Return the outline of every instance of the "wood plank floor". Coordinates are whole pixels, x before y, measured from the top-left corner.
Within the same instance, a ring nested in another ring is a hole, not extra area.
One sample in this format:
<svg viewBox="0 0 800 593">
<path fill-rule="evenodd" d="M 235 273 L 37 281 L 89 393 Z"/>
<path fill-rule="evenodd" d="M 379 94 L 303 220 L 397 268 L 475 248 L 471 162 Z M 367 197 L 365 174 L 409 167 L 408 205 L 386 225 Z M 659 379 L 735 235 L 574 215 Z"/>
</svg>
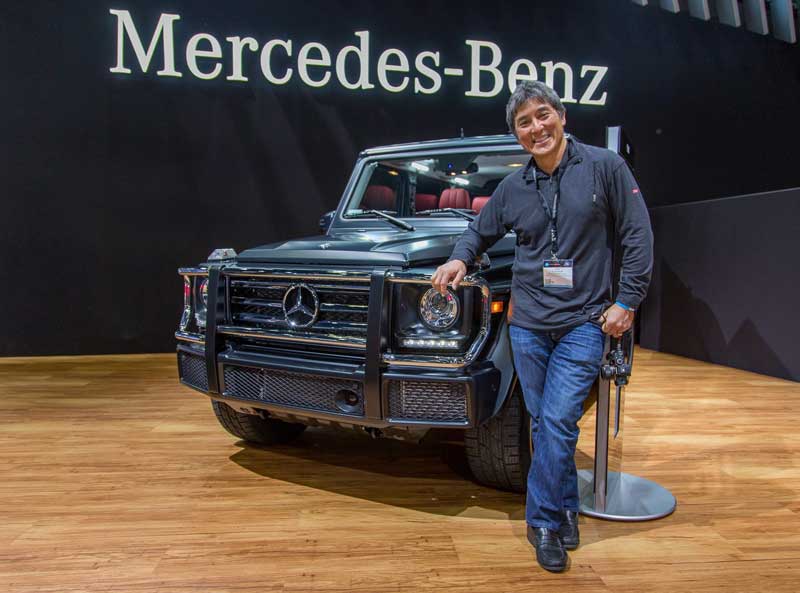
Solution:
<svg viewBox="0 0 800 593">
<path fill-rule="evenodd" d="M 551 587 L 574 592 L 800 592 L 800 384 L 640 350 L 626 402 L 624 470 L 659 482 L 678 497 L 678 511 L 664 520 L 634 524 L 582 519 L 582 546 L 572 554 L 570 571 L 556 576 L 540 570 L 525 536 L 523 497 L 480 487 L 468 479 L 461 446 L 434 441 L 417 445 L 319 429 L 308 430 L 295 445 L 260 450 L 236 441 L 218 426 L 206 398 L 177 384 L 175 355 L 155 355 L 0 359 L 0 591 L 7 592 L 305 592 L 351 592 L 433 591 L 460 592 L 544 591 Z"/>
</svg>

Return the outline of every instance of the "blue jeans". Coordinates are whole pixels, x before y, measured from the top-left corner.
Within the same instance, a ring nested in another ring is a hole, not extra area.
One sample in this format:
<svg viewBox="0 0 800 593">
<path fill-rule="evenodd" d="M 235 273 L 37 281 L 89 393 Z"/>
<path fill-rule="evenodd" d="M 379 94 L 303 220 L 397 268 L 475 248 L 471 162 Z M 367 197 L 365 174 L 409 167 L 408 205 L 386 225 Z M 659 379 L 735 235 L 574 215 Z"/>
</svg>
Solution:
<svg viewBox="0 0 800 593">
<path fill-rule="evenodd" d="M 579 433 L 578 423 L 583 413 L 583 403 L 598 375 L 606 337 L 596 324 L 586 323 L 569 331 L 562 336 L 554 332 L 541 332 L 510 325 L 510 334 L 515 366 L 523 391 L 525 403 L 531 418 L 533 456 L 527 480 L 526 520 L 529 525 L 557 530 L 561 526 L 564 510 L 578 511 L 579 505 L 578 483 L 574 455 Z"/>
</svg>

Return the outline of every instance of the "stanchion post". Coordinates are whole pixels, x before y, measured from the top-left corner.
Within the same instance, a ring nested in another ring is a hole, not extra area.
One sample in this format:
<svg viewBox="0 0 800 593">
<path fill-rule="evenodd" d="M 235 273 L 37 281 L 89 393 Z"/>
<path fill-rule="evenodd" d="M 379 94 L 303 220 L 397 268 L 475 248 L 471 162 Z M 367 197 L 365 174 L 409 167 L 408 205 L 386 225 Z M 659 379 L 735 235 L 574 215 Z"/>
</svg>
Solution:
<svg viewBox="0 0 800 593">
<path fill-rule="evenodd" d="M 628 353 L 623 352 L 622 341 L 608 340 L 604 356 L 604 365 L 598 381 L 594 462 L 592 470 L 578 470 L 582 514 L 598 518 L 621 521 L 640 521 L 656 519 L 672 514 L 676 506 L 676 500 L 670 492 L 652 481 L 622 472 L 622 453 L 625 389 L 631 369 L 634 345 L 631 332 L 621 340 L 628 340 Z"/>
</svg>

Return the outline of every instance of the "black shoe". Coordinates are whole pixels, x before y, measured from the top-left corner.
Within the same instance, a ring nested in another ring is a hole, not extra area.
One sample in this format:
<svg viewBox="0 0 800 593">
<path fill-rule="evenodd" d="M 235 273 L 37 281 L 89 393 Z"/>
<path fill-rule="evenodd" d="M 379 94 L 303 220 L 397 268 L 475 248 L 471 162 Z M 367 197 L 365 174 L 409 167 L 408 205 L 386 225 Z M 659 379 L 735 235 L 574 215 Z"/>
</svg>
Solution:
<svg viewBox="0 0 800 593">
<path fill-rule="evenodd" d="M 533 527 L 529 525 L 527 528 L 527 536 L 529 541 L 535 549 L 538 563 L 543 568 L 551 572 L 561 572 L 567 567 L 567 554 L 556 531 L 551 529 Z"/>
<path fill-rule="evenodd" d="M 573 550 L 577 548 L 580 542 L 578 522 L 578 512 L 566 510 L 565 513 L 565 517 L 558 531 L 558 534 L 562 542 L 565 549 L 569 550 Z"/>
</svg>

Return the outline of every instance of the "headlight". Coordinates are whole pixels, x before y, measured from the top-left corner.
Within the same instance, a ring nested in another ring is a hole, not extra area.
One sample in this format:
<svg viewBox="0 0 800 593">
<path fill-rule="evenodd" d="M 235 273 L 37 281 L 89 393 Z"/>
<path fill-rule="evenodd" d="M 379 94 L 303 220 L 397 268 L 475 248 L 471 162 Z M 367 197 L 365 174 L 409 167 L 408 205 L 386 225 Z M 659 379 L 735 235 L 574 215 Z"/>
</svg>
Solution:
<svg viewBox="0 0 800 593">
<path fill-rule="evenodd" d="M 206 327 L 208 295 L 208 278 L 206 270 L 199 268 L 182 268 L 178 271 L 183 277 L 183 286 L 184 298 L 183 309 L 179 327 L 180 331 L 194 334 L 203 333 Z"/>
<path fill-rule="evenodd" d="M 184 296 L 184 306 L 179 326 L 180 331 L 187 331 L 189 323 L 191 319 L 191 314 L 192 308 L 191 304 L 192 294 L 192 279 L 188 276 L 184 276 L 184 288 L 183 292 Z"/>
<path fill-rule="evenodd" d="M 457 290 L 448 290 L 446 294 L 442 295 L 432 288 L 429 282 L 396 282 L 392 292 L 392 338 L 391 351 L 399 353 L 423 353 L 430 356 L 439 353 L 455 354 L 466 351 L 474 341 L 481 328 L 481 295 L 480 288 L 471 286 L 461 287 Z"/>
<path fill-rule="evenodd" d="M 194 305 L 195 315 L 195 320 L 199 328 L 204 329 L 206 326 L 207 306 L 208 298 L 208 278 L 203 278 L 201 281 L 199 277 L 196 280 L 197 284 L 196 289 Z"/>
<path fill-rule="evenodd" d="M 431 288 L 424 293 L 419 303 L 419 310 L 420 316 L 425 325 L 431 329 L 438 331 L 442 331 L 448 329 L 454 325 L 458 318 L 459 312 L 459 302 L 457 297 L 449 288 L 444 296 L 435 289 Z"/>
</svg>

